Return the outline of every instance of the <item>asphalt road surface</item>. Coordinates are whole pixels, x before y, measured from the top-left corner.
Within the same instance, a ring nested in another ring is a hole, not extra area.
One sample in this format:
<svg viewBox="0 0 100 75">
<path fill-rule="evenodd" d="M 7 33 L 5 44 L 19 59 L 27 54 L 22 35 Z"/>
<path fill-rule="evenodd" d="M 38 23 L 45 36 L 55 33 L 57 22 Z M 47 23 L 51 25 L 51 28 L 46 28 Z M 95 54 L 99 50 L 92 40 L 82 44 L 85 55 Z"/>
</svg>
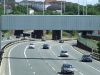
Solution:
<svg viewBox="0 0 100 75">
<path fill-rule="evenodd" d="M 82 54 L 76 50 L 69 44 L 67 42 L 63 43 L 59 43 L 56 41 L 44 41 L 46 42 L 38 41 L 31 41 L 31 42 L 16 44 L 14 47 L 13 46 L 9 52 L 8 57 L 8 67 L 6 71 L 6 75 L 64 75 L 60 73 L 61 71 L 61 67 L 63 63 L 67 63 L 72 65 L 74 68 L 74 69 L 75 74 L 73 75 L 100 75 L 100 62 L 99 62 L 95 60 L 94 59 L 92 63 L 86 62 L 88 63 L 84 62 L 80 62 L 80 60 L 82 56 Z M 67 50 L 69 54 L 69 57 L 59 57 L 61 49 L 62 50 Z M 46 43 L 50 45 L 50 49 L 42 49 L 44 43 Z M 35 45 L 35 49 L 29 49 L 28 47 L 30 43 L 34 43 Z"/>
</svg>

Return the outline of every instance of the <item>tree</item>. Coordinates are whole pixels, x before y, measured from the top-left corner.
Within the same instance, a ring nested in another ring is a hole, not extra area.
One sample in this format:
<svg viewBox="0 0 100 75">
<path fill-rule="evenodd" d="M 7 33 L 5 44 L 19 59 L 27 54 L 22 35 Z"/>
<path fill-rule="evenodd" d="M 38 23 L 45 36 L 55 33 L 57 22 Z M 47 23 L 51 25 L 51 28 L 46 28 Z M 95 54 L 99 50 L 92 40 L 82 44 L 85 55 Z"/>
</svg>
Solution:
<svg viewBox="0 0 100 75">
<path fill-rule="evenodd" d="M 16 6 L 11 9 L 13 10 L 12 14 L 27 14 L 27 8 L 24 6 L 18 5 L 20 6 Z"/>
<path fill-rule="evenodd" d="M 98 52 L 100 55 L 100 42 L 97 43 L 98 48 Z"/>
<path fill-rule="evenodd" d="M 3 15 L 3 6 L 0 5 L 0 15 Z"/>
</svg>

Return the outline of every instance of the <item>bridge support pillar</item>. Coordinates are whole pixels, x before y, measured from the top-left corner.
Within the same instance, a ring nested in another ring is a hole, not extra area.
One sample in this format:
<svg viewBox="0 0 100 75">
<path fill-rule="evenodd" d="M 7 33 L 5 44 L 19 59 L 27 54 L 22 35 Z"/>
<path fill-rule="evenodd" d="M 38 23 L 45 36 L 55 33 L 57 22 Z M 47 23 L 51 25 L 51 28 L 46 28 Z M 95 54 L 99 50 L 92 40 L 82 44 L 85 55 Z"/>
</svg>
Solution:
<svg viewBox="0 0 100 75">
<path fill-rule="evenodd" d="M 15 30 L 14 35 L 20 37 L 21 35 L 22 33 L 23 35 L 23 30 Z"/>
<path fill-rule="evenodd" d="M 43 35 L 43 30 L 34 30 L 34 33 L 33 31 L 31 37 L 34 38 L 41 39 Z"/>
<path fill-rule="evenodd" d="M 62 38 L 62 30 L 53 30 L 52 33 L 52 39 L 54 40 L 58 40 Z"/>
</svg>

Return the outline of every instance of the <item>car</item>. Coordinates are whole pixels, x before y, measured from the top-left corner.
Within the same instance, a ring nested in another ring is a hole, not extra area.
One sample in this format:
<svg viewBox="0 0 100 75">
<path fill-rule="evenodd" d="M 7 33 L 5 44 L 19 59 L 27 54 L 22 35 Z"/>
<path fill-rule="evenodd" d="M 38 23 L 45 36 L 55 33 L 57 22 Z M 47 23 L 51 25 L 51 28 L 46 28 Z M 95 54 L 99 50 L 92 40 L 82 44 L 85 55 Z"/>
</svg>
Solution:
<svg viewBox="0 0 100 75">
<path fill-rule="evenodd" d="M 64 40 L 59 40 L 59 43 L 64 43 Z"/>
<path fill-rule="evenodd" d="M 34 49 L 35 48 L 35 44 L 31 43 L 30 45 L 29 43 L 29 49 Z"/>
<path fill-rule="evenodd" d="M 61 73 L 65 73 L 63 74 L 67 73 L 65 74 L 69 73 L 74 74 L 74 69 L 72 65 L 68 64 L 63 64 L 61 68 Z"/>
<path fill-rule="evenodd" d="M 47 44 L 43 44 L 43 49 L 49 49 L 49 45 Z"/>
<path fill-rule="evenodd" d="M 92 58 L 91 55 L 83 55 L 81 59 L 82 62 L 92 62 Z"/>
<path fill-rule="evenodd" d="M 61 51 L 60 54 L 61 57 L 68 57 L 69 55 L 67 51 Z"/>
<path fill-rule="evenodd" d="M 41 41 L 46 41 L 46 39 L 44 38 L 42 38 Z"/>
</svg>

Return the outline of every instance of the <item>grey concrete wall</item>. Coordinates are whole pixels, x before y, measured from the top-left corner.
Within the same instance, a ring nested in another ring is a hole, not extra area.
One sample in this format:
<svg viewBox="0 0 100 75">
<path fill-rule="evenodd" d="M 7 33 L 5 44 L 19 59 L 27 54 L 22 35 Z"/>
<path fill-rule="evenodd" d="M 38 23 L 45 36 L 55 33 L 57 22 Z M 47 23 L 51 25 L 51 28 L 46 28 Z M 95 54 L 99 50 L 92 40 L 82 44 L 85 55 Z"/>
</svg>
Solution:
<svg viewBox="0 0 100 75">
<path fill-rule="evenodd" d="M 1 18 L 2 19 L 1 22 L 1 29 L 3 30 L 8 29 L 6 30 L 16 29 L 16 30 L 20 29 L 22 30 L 27 29 L 42 30 L 100 30 L 100 16 L 94 16 L 96 15 L 90 16 L 76 16 L 78 15 L 74 16 L 76 15 L 72 16 L 67 16 L 63 15 L 65 16 L 57 15 L 44 15 L 46 16 L 40 15 L 4 15 L 6 16 L 2 15 Z"/>
</svg>

